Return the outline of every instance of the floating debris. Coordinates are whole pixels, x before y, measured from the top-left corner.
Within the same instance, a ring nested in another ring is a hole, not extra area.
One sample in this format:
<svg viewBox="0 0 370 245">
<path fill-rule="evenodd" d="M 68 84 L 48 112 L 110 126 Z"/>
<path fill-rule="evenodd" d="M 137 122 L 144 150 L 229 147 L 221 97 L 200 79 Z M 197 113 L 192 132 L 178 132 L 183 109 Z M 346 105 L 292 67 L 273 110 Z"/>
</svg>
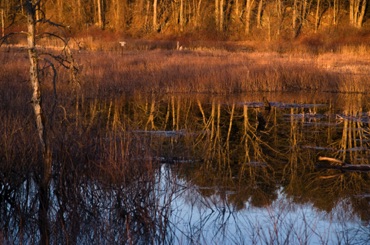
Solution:
<svg viewBox="0 0 370 245">
<path fill-rule="evenodd" d="M 332 151 L 336 151 L 336 149 L 329 147 L 316 146 L 304 145 L 305 146 L 301 146 L 301 148 L 308 149 L 321 150 Z"/>
</svg>

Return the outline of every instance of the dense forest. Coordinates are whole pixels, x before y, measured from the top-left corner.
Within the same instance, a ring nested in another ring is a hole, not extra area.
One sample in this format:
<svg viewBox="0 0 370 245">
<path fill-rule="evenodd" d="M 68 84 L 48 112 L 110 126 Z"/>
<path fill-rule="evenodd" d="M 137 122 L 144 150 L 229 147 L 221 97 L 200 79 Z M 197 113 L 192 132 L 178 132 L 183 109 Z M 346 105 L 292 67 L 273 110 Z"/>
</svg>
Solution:
<svg viewBox="0 0 370 245">
<path fill-rule="evenodd" d="M 267 40 L 290 39 L 317 33 L 326 34 L 332 30 L 340 29 L 342 34 L 349 34 L 347 30 L 366 30 L 370 13 L 370 1 L 364 0 L 48 0 L 41 2 L 38 14 L 51 21 L 69 26 L 74 36 L 92 30 L 100 34 L 100 29 L 132 37 L 149 37 L 164 38 L 186 36 L 200 39 L 247 40 Z M 27 0 L 0 0 L 1 33 L 3 37 L 7 32 L 8 26 L 19 27 L 24 11 L 22 5 Z"/>
</svg>

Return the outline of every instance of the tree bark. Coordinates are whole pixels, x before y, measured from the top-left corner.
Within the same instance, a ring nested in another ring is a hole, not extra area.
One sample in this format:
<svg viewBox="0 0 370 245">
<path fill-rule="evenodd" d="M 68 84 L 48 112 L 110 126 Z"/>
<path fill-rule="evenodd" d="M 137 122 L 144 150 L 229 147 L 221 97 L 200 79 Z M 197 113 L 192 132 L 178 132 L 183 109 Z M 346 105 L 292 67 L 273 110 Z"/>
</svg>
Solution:
<svg viewBox="0 0 370 245">
<path fill-rule="evenodd" d="M 315 21 L 315 32 L 317 32 L 319 26 L 320 20 L 320 0 L 317 0 L 316 6 Z"/>
<path fill-rule="evenodd" d="M 104 29 L 103 16 L 102 0 L 97 0 L 98 16 L 97 15 L 98 19 L 98 26 L 102 29 Z"/>
<path fill-rule="evenodd" d="M 367 0 L 362 0 L 361 6 L 361 10 L 359 11 L 359 15 L 357 21 L 357 27 L 360 28 L 361 28 L 363 24 L 363 20 L 365 15 L 367 3 Z"/>
<path fill-rule="evenodd" d="M 219 30 L 219 0 L 215 0 L 215 14 L 214 12 L 215 16 L 215 19 L 216 29 Z"/>
<path fill-rule="evenodd" d="M 248 34 L 250 33 L 250 29 L 251 15 L 252 11 L 254 6 L 255 0 L 247 0 L 246 3 L 246 7 L 244 8 L 246 8 L 245 12 L 246 10 L 245 17 L 245 34 L 249 35 Z"/>
<path fill-rule="evenodd" d="M 184 9 L 184 0 L 180 0 L 180 9 L 179 18 L 180 32 L 183 32 L 184 24 L 184 19 L 183 15 Z"/>
<path fill-rule="evenodd" d="M 47 141 L 42 105 L 41 89 L 39 76 L 38 57 L 36 46 L 36 10 L 40 1 L 35 3 L 31 0 L 27 0 L 25 4 L 25 9 L 27 17 L 27 24 L 28 34 L 27 38 L 28 46 L 28 53 L 30 65 L 30 70 L 29 70 L 31 85 L 33 89 L 32 97 L 31 101 L 33 106 L 40 145 L 41 145 L 42 157 L 43 162 L 41 168 L 41 179 L 39 185 L 39 224 L 41 244 L 49 244 L 49 232 L 48 218 L 49 196 L 48 197 L 49 184 L 51 173 L 51 156 Z"/>
<path fill-rule="evenodd" d="M 334 0 L 333 3 L 333 24 L 336 25 L 337 23 L 339 8 L 338 5 L 338 0 Z"/>
<path fill-rule="evenodd" d="M 157 29 L 157 2 L 158 4 L 157 0 L 154 0 L 153 3 L 153 21 L 152 23 L 153 27 L 153 31 L 156 31 Z"/>
<path fill-rule="evenodd" d="M 224 0 L 218 0 L 220 1 L 219 4 L 219 31 L 222 32 L 224 28 Z"/>
<path fill-rule="evenodd" d="M 263 4 L 263 0 L 260 0 L 258 5 L 257 16 L 257 28 L 262 28 L 262 22 L 261 20 L 262 16 Z"/>
<path fill-rule="evenodd" d="M 1 11 L 1 28 L 2 32 L 1 33 L 1 37 L 4 37 L 5 35 L 5 19 L 4 12 L 4 8 L 2 8 L 0 9 Z"/>
</svg>

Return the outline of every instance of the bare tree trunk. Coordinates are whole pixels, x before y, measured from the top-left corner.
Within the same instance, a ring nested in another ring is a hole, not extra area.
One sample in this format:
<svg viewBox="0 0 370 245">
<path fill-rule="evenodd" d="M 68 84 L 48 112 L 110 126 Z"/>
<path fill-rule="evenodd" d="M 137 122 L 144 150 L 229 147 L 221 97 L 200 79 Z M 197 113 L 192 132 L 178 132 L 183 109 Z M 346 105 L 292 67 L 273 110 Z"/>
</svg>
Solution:
<svg viewBox="0 0 370 245">
<path fill-rule="evenodd" d="M 276 11 L 279 23 L 278 24 L 276 35 L 280 35 L 280 30 L 281 30 L 283 26 L 284 16 L 284 9 L 282 0 L 276 0 Z M 270 10 L 269 17 L 269 32 L 271 35 L 271 22 L 270 18 L 271 16 L 271 12 Z"/>
<path fill-rule="evenodd" d="M 250 28 L 251 16 L 252 11 L 254 6 L 255 0 L 248 0 L 246 1 L 246 5 L 245 9 L 246 7 L 245 20 L 245 34 L 247 34 L 247 36 L 250 32 Z"/>
<path fill-rule="evenodd" d="M 363 21 L 364 16 L 366 11 L 367 0 L 350 0 L 349 3 L 350 3 L 349 8 L 349 16 L 350 24 L 354 26 L 359 28 L 362 27 Z"/>
<path fill-rule="evenodd" d="M 154 0 L 153 3 L 153 20 L 152 24 L 153 26 L 153 30 L 156 31 L 157 29 L 157 0 Z"/>
<path fill-rule="evenodd" d="M 367 0 L 362 0 L 361 6 L 358 6 L 362 9 L 360 10 L 359 11 L 357 22 L 357 27 L 360 28 L 362 27 L 363 21 L 365 15 L 367 3 Z"/>
<path fill-rule="evenodd" d="M 334 0 L 333 3 L 333 24 L 336 25 L 338 20 L 337 21 L 338 15 L 337 17 L 339 9 L 338 4 L 338 0 Z"/>
<path fill-rule="evenodd" d="M 298 11 L 298 5 L 297 0 L 294 0 L 293 6 L 292 21 L 292 26 L 293 30 L 295 30 L 297 25 Z"/>
<path fill-rule="evenodd" d="M 223 11 L 224 7 L 224 0 L 220 0 L 219 5 L 219 31 L 221 31 L 222 32 L 224 28 L 224 9 Z"/>
<path fill-rule="evenodd" d="M 263 4 L 263 0 L 260 0 L 258 5 L 257 16 L 257 28 L 262 28 L 262 24 L 261 20 L 262 16 Z"/>
<path fill-rule="evenodd" d="M 215 19 L 216 29 L 219 30 L 219 0 L 215 0 L 215 14 L 214 12 L 215 16 Z"/>
<path fill-rule="evenodd" d="M 357 7 L 356 4 L 358 0 L 350 0 L 350 23 L 353 25 L 355 25 L 356 21 L 357 13 L 356 15 L 357 10 L 356 12 Z"/>
<path fill-rule="evenodd" d="M 102 12 L 103 12 L 102 9 L 102 0 L 97 0 L 97 9 L 98 11 L 97 16 L 98 26 L 102 29 L 104 29 L 103 17 Z"/>
<path fill-rule="evenodd" d="M 36 26 L 35 9 L 32 4 L 32 0 L 28 0 L 26 4 L 27 17 L 28 25 L 28 50 L 30 65 L 30 77 L 31 83 L 33 90 L 32 101 L 36 118 L 36 122 L 38 134 L 42 149 L 42 152 L 45 153 L 46 151 L 46 141 L 44 125 L 43 114 L 41 104 L 42 104 L 41 97 L 41 91 L 39 78 L 38 67 L 38 58 L 36 48 L 35 35 L 36 37 Z"/>
<path fill-rule="evenodd" d="M 200 25 L 200 14 L 201 10 L 202 0 L 198 0 L 196 11 L 196 14 L 194 26 L 197 27 Z"/>
<path fill-rule="evenodd" d="M 115 26 L 116 30 L 118 30 L 123 26 L 122 21 L 124 19 L 122 7 L 123 3 L 122 4 L 120 0 L 115 0 L 112 6 L 114 6 L 115 20 Z"/>
<path fill-rule="evenodd" d="M 294 0 L 293 15 L 293 20 L 292 18 L 293 24 L 293 36 L 295 37 L 299 36 L 300 33 L 305 21 L 306 21 L 306 18 L 310 10 L 311 6 L 312 0 L 305 0 L 297 1 L 299 0 Z"/>
<path fill-rule="evenodd" d="M 320 0 L 317 0 L 315 19 L 315 32 L 317 32 L 319 26 L 320 18 Z"/>
<path fill-rule="evenodd" d="M 183 28 L 184 22 L 183 18 L 184 6 L 183 7 L 184 3 L 184 0 L 180 0 L 180 7 L 179 20 L 180 28 L 180 32 L 183 32 Z"/>
<path fill-rule="evenodd" d="M 239 4 L 240 6 L 239 0 L 235 0 L 235 9 L 234 7 L 235 19 L 238 20 L 239 20 L 240 16 L 240 11 L 239 6 L 240 8 Z"/>
<path fill-rule="evenodd" d="M 5 35 L 5 19 L 4 12 L 4 8 L 1 8 L 1 28 L 2 32 L 1 37 L 4 37 Z"/>
<path fill-rule="evenodd" d="M 43 161 L 41 169 L 41 180 L 39 184 L 39 221 L 40 237 L 41 239 L 40 244 L 49 244 L 49 234 L 48 215 L 49 199 L 48 194 L 49 184 L 51 173 L 51 156 L 47 140 L 43 115 L 41 91 L 38 68 L 38 56 L 36 46 L 36 8 L 38 7 L 39 1 L 34 4 L 32 0 L 27 0 L 25 4 L 25 8 L 27 16 L 27 20 L 28 34 L 27 38 L 28 44 L 28 52 L 30 64 L 30 72 L 29 70 L 31 84 L 33 89 L 32 100 L 38 134 L 42 152 Z"/>
</svg>

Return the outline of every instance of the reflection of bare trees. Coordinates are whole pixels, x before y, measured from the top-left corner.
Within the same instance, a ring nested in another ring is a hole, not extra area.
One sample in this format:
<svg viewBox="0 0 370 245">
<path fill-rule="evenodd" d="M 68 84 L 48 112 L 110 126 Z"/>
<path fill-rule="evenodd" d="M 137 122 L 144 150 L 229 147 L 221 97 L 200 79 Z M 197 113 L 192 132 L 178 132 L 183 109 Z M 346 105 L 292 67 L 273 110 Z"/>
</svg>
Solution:
<svg viewBox="0 0 370 245">
<path fill-rule="evenodd" d="M 362 103 L 363 99 L 361 95 L 355 96 L 344 96 L 344 105 L 343 112 L 337 115 L 337 119 L 342 125 L 342 135 L 339 141 L 333 142 L 333 146 L 337 149 L 336 157 L 344 161 L 348 161 L 354 164 L 364 164 L 368 163 L 369 155 L 367 148 L 367 142 L 369 139 L 369 128 L 367 127 L 369 120 L 367 113 L 364 113 Z"/>
<path fill-rule="evenodd" d="M 287 106 L 274 102 L 269 112 L 265 112 L 262 103 L 252 104 L 224 100 L 220 98 L 188 98 L 184 96 L 162 96 L 154 94 L 133 99 L 129 97 L 104 100 L 93 99 L 81 101 L 78 114 L 67 114 L 71 109 L 66 105 L 57 112 L 54 120 L 58 121 L 52 133 L 53 140 L 53 167 L 48 214 L 51 241 L 55 243 L 66 240 L 68 244 L 85 243 L 116 243 L 120 241 L 136 244 L 164 243 L 190 241 L 196 244 L 209 238 L 202 232 L 212 227 L 217 234 L 214 239 L 244 243 L 243 237 L 233 237 L 227 230 L 234 229 L 240 235 L 246 230 L 251 231 L 248 238 L 254 241 L 274 241 L 281 242 L 285 239 L 309 241 L 309 234 L 306 230 L 314 229 L 316 220 L 311 220 L 302 208 L 303 221 L 298 227 L 295 220 L 287 220 L 297 207 L 297 203 L 312 206 L 321 210 L 336 212 L 341 215 L 340 210 L 354 218 L 356 214 L 369 221 L 368 202 L 369 175 L 365 173 L 343 173 L 336 170 L 315 170 L 317 156 L 325 153 L 352 162 L 366 164 L 367 151 L 354 151 L 360 147 L 365 147 L 368 134 L 365 122 L 366 109 L 358 98 L 338 114 L 342 118 L 333 128 L 325 122 L 333 122 L 334 109 L 311 106 L 294 104 Z M 0 133 L 1 148 L 0 183 L 0 231 L 5 239 L 19 241 L 33 241 L 37 244 L 38 222 L 39 197 L 34 178 L 33 167 L 40 160 L 27 157 L 32 149 L 28 136 L 32 129 L 19 127 L 28 124 L 19 120 L 21 112 L 12 119 L 2 114 Z M 256 210 L 265 213 L 260 221 L 244 210 Z M 258 130 L 261 115 L 266 123 L 263 130 Z M 182 217 L 184 207 L 189 207 L 189 217 Z M 343 199 L 349 201 L 347 206 L 342 204 Z M 8 227 L 20 227 L 14 231 Z M 269 224 L 265 230 L 263 224 Z"/>
</svg>

